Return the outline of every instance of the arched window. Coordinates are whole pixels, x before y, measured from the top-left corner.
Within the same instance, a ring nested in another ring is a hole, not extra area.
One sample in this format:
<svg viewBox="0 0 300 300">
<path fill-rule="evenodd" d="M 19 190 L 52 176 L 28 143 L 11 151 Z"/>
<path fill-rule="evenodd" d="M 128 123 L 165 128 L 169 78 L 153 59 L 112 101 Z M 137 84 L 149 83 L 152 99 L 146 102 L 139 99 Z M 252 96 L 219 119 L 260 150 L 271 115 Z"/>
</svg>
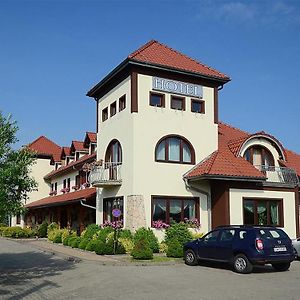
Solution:
<svg viewBox="0 0 300 300">
<path fill-rule="evenodd" d="M 121 146 L 118 140 L 112 140 L 109 144 L 106 151 L 105 158 L 105 162 L 108 163 L 122 163 L 122 151 Z"/>
<path fill-rule="evenodd" d="M 155 161 L 162 162 L 174 163 L 189 164 L 195 164 L 195 153 L 193 148 L 189 141 L 184 138 L 180 136 L 174 135 L 170 135 L 164 137 L 157 143 L 155 151 Z"/>
<path fill-rule="evenodd" d="M 274 166 L 274 160 L 273 156 L 270 151 L 266 148 L 262 146 L 254 145 L 256 146 L 252 146 L 245 151 L 244 156 L 245 159 L 255 166 L 260 167 L 260 166 L 267 167 Z"/>
</svg>

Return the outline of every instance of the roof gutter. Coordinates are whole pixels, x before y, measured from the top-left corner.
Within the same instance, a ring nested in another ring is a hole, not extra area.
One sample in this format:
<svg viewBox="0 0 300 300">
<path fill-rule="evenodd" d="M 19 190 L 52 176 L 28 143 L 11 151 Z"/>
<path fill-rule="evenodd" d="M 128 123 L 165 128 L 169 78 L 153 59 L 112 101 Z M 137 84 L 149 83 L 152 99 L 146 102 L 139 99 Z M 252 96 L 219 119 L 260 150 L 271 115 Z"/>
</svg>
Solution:
<svg viewBox="0 0 300 300">
<path fill-rule="evenodd" d="M 85 198 L 84 200 L 80 200 L 80 204 L 85 207 L 93 209 L 97 210 L 96 209 L 96 207 L 91 206 L 84 203 L 82 202 L 87 200 Z"/>
<path fill-rule="evenodd" d="M 189 190 L 193 190 L 205 195 L 207 198 L 207 202 L 208 220 L 208 230 L 209 232 L 212 228 L 211 213 L 211 197 L 210 193 L 206 192 L 205 190 L 201 189 L 190 184 L 187 178 L 183 177 L 183 179 L 185 183 L 186 188 Z"/>
<path fill-rule="evenodd" d="M 262 182 L 266 181 L 266 177 L 258 178 L 260 177 L 241 177 L 237 176 L 235 177 L 231 176 L 213 175 L 205 174 L 207 175 L 203 175 L 195 177 L 187 178 L 187 179 L 192 181 L 210 179 L 222 180 L 233 181 L 245 181 Z"/>
</svg>

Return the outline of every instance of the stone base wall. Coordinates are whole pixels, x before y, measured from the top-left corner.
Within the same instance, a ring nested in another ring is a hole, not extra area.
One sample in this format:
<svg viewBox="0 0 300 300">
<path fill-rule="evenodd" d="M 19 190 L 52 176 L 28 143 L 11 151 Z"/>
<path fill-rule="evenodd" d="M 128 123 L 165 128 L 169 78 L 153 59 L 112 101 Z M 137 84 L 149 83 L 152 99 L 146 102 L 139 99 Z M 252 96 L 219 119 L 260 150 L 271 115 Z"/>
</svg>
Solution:
<svg viewBox="0 0 300 300">
<path fill-rule="evenodd" d="M 133 231 L 141 227 L 146 227 L 146 216 L 144 203 L 144 199 L 142 195 L 129 195 L 131 196 L 127 196 L 127 206 L 125 212 L 126 210 L 126 222 L 125 227 L 130 230 Z"/>
</svg>

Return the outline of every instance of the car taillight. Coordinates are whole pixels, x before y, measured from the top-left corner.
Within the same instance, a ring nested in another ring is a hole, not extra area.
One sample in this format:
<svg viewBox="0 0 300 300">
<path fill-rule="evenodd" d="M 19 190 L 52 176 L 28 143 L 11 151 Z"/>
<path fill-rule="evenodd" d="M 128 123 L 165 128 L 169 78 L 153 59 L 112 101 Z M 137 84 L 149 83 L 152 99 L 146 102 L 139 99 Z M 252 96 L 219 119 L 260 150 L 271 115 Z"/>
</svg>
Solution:
<svg viewBox="0 0 300 300">
<path fill-rule="evenodd" d="M 263 241 L 260 239 L 256 239 L 256 247 L 259 251 L 263 250 L 264 246 L 263 248 Z"/>
</svg>

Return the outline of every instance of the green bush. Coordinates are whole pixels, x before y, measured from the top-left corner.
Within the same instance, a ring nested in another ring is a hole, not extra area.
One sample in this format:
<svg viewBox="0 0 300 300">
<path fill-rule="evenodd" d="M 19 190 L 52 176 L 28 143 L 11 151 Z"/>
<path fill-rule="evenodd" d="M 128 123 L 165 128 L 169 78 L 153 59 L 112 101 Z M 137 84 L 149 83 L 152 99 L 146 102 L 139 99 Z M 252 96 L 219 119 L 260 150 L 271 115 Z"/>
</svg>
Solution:
<svg viewBox="0 0 300 300">
<path fill-rule="evenodd" d="M 149 245 L 153 252 L 154 253 L 158 253 L 159 251 L 159 246 L 158 239 L 150 228 L 147 229 L 143 227 L 137 230 L 134 235 L 134 243 L 136 244 L 139 240 L 144 239 L 145 239 L 148 241 Z"/>
<path fill-rule="evenodd" d="M 58 233 L 54 236 L 53 243 L 62 243 L 62 241 L 61 234 Z"/>
<path fill-rule="evenodd" d="M 65 228 L 66 229 L 61 229 L 62 233 L 62 241 L 63 243 L 65 239 L 70 236 L 73 237 L 77 237 L 77 233 L 76 232 Z"/>
<path fill-rule="evenodd" d="M 78 248 L 79 244 L 80 244 L 81 238 L 79 237 L 72 237 L 71 239 L 71 243 L 69 239 L 69 246 L 71 246 L 73 248 Z"/>
<path fill-rule="evenodd" d="M 81 240 L 78 246 L 79 249 L 81 249 L 85 250 L 87 245 L 90 240 L 86 238 L 82 238 L 81 236 Z"/>
<path fill-rule="evenodd" d="M 88 225 L 86 229 L 81 233 L 81 237 L 85 239 L 92 239 L 95 234 L 101 229 L 97 224 L 92 224 Z"/>
<path fill-rule="evenodd" d="M 140 238 L 135 244 L 135 245 L 131 253 L 132 257 L 135 259 L 142 260 L 146 260 L 153 259 L 153 252 L 150 246 L 150 245 L 149 241 L 145 238 Z"/>
<path fill-rule="evenodd" d="M 167 244 L 165 242 L 161 242 L 159 245 L 159 253 L 166 253 L 168 248 Z"/>
<path fill-rule="evenodd" d="M 48 229 L 48 235 L 47 233 L 48 238 L 50 241 L 54 241 L 54 240 L 57 235 L 60 236 L 60 240 L 62 235 L 62 230 L 58 229 L 53 229 L 49 231 Z"/>
<path fill-rule="evenodd" d="M 0 223 L 0 228 L 3 227 L 8 227 L 8 225 L 3 223 Z"/>
<path fill-rule="evenodd" d="M 110 233 L 114 231 L 113 228 L 108 226 L 108 227 L 103 228 L 98 231 L 94 236 L 93 238 L 94 238 L 101 241 L 105 243 L 107 239 L 107 237 Z"/>
<path fill-rule="evenodd" d="M 173 239 L 168 241 L 166 253 L 167 257 L 170 257 L 179 258 L 183 257 L 183 247 L 181 243 L 176 239 Z"/>
<path fill-rule="evenodd" d="M 103 255 L 107 253 L 105 253 L 106 248 L 105 250 L 106 245 L 103 241 L 99 240 L 95 241 L 95 244 L 94 249 L 95 253 L 99 255 Z"/>
<path fill-rule="evenodd" d="M 88 251 L 95 251 L 96 243 L 97 245 L 97 240 L 90 240 L 87 244 L 86 248 L 84 248 Z"/>
<path fill-rule="evenodd" d="M 16 226 L 14 227 L 4 227 L 2 230 L 2 236 L 12 238 L 26 238 L 34 236 L 34 231 L 30 229 L 24 229 L 20 227 Z"/>
<path fill-rule="evenodd" d="M 77 240 L 77 237 L 74 236 L 70 236 L 68 239 L 68 246 L 72 247 L 72 243 L 76 240 Z"/>
<path fill-rule="evenodd" d="M 55 222 L 53 222 L 49 224 L 47 228 L 47 232 L 57 229 L 59 229 L 59 225 Z"/>
<path fill-rule="evenodd" d="M 134 243 L 132 239 L 124 238 L 119 238 L 118 241 L 122 246 L 125 250 L 125 253 L 130 254 L 133 249 L 134 245 Z"/>
<path fill-rule="evenodd" d="M 165 241 L 168 246 L 169 242 L 174 240 L 175 239 L 183 246 L 185 243 L 191 241 L 193 238 L 191 233 L 189 229 L 188 228 L 187 224 L 183 223 L 175 223 L 170 226 L 170 227 L 166 229 L 165 237 Z"/>
<path fill-rule="evenodd" d="M 69 238 L 70 240 L 71 236 L 67 236 L 66 238 L 62 239 L 63 244 L 64 246 L 68 246 Z"/>
<path fill-rule="evenodd" d="M 131 239 L 132 241 L 133 237 L 132 232 L 128 229 L 121 229 L 123 230 L 119 230 L 118 234 L 118 238 L 123 239 Z"/>
<path fill-rule="evenodd" d="M 42 224 L 38 226 L 37 231 L 37 233 L 38 237 L 43 238 L 47 237 L 47 233 L 48 225 L 47 221 L 43 221 L 43 223 Z"/>
</svg>

